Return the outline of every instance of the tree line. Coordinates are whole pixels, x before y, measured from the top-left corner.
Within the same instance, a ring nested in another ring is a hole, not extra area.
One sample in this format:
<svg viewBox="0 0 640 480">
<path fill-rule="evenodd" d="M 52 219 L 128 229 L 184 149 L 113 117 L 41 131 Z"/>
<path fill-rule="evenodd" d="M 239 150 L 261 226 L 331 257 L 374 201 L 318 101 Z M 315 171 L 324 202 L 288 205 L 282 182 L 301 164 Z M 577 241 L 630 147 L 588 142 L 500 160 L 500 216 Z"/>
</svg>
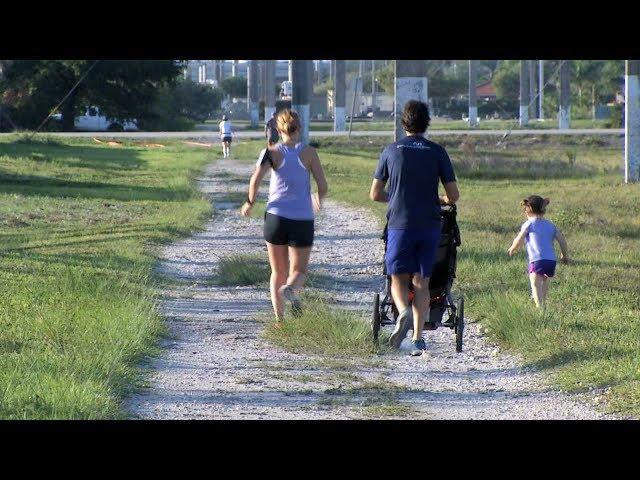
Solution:
<svg viewBox="0 0 640 480">
<path fill-rule="evenodd" d="M 195 123 L 204 121 L 219 112 L 222 99 L 225 95 L 236 96 L 246 95 L 246 78 L 226 78 L 216 89 L 209 85 L 194 82 L 184 76 L 185 61 L 163 60 L 101 60 L 96 63 L 92 60 L 2 60 L 0 64 L 0 127 L 4 130 L 37 128 L 63 98 L 67 96 L 58 111 L 61 115 L 59 122 L 52 119 L 44 125 L 43 130 L 73 131 L 75 117 L 83 115 L 89 107 L 97 107 L 100 113 L 116 124 L 135 120 L 139 128 L 145 130 L 181 130 L 193 128 Z"/>
</svg>

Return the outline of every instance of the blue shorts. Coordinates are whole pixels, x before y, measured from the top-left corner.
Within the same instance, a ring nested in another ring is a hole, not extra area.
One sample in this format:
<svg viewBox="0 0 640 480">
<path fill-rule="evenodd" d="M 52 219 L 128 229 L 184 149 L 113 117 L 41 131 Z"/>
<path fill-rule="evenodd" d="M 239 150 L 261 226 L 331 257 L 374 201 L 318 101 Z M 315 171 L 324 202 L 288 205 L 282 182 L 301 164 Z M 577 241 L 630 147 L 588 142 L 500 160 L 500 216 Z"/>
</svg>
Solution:
<svg viewBox="0 0 640 480">
<path fill-rule="evenodd" d="M 387 246 L 385 257 L 387 274 L 418 273 L 423 277 L 430 277 L 431 275 L 441 237 L 441 229 L 439 225 L 433 228 L 413 229 L 388 229 Z"/>
</svg>

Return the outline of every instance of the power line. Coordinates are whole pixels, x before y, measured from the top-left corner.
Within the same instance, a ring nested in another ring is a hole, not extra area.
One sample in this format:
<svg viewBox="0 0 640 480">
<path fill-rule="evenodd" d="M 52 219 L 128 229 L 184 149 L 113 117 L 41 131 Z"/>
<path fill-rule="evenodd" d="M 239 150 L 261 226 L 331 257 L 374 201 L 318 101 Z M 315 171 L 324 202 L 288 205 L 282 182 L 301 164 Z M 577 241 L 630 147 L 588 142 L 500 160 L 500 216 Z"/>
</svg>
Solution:
<svg viewBox="0 0 640 480">
<path fill-rule="evenodd" d="M 74 85 L 63 98 L 51 111 L 34 132 L 29 136 L 30 138 L 37 133 L 42 127 L 55 113 L 59 108 L 87 76 L 90 72 L 100 60 L 96 60 L 87 70 Z"/>
<path fill-rule="evenodd" d="M 555 70 L 542 87 L 538 89 L 538 93 L 532 98 L 531 98 L 529 103 L 527 107 L 528 108 L 534 103 L 540 94 L 546 87 L 546 86 L 550 84 L 552 79 L 559 73 L 561 68 L 567 60 L 561 60 L 559 64 Z M 498 146 L 502 144 L 504 140 L 506 140 L 513 130 L 513 128 L 519 123 L 516 121 L 514 121 L 513 126 L 509 127 L 503 136 L 496 145 Z"/>
</svg>

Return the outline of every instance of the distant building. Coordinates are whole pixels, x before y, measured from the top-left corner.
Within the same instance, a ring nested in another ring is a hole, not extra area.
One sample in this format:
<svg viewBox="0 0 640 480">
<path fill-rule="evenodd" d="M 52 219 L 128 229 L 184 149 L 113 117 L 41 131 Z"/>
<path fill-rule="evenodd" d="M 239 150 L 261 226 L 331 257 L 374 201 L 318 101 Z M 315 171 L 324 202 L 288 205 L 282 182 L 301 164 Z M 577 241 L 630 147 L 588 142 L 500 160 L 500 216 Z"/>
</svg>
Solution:
<svg viewBox="0 0 640 480">
<path fill-rule="evenodd" d="M 488 81 L 476 86 L 476 95 L 477 99 L 487 101 L 492 101 L 496 99 L 496 92 L 493 86 L 491 81 Z"/>
<path fill-rule="evenodd" d="M 189 78 L 193 81 L 199 83 L 214 83 L 218 76 L 223 79 L 232 76 L 234 68 L 233 64 L 235 60 L 188 60 L 184 75 L 185 78 Z M 276 60 L 275 83 L 280 84 L 284 81 L 289 80 L 289 60 Z M 329 72 L 329 61 L 324 61 L 314 62 L 314 79 L 317 79 L 318 69 L 322 78 L 327 80 Z M 236 75 L 240 77 L 246 77 L 248 64 L 243 60 L 236 63 Z M 219 71 L 216 76 L 216 69 Z"/>
</svg>

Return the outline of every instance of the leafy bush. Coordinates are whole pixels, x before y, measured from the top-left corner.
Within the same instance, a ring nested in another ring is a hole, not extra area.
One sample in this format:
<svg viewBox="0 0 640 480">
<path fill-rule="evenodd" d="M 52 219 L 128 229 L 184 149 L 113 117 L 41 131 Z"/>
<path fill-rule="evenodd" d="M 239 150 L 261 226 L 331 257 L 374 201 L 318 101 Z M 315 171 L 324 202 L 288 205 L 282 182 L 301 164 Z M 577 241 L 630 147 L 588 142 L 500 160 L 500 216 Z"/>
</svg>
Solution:
<svg viewBox="0 0 640 480">
<path fill-rule="evenodd" d="M 233 97 L 242 97 L 246 96 L 247 92 L 247 79 L 244 77 L 230 77 L 225 79 L 220 82 L 220 88 L 224 94 Z"/>
<path fill-rule="evenodd" d="M 624 110 L 622 104 L 617 104 L 612 106 L 610 110 L 610 116 L 609 121 L 607 124 L 607 128 L 622 128 L 624 125 Z"/>
<path fill-rule="evenodd" d="M 138 124 L 141 129 L 153 131 L 157 130 L 178 131 L 193 130 L 196 122 L 203 122 L 212 116 L 214 112 L 218 110 L 222 97 L 221 91 L 208 85 L 200 84 L 187 79 L 179 82 L 173 86 L 165 86 L 159 89 L 149 115 L 144 118 L 138 120 Z"/>
</svg>

